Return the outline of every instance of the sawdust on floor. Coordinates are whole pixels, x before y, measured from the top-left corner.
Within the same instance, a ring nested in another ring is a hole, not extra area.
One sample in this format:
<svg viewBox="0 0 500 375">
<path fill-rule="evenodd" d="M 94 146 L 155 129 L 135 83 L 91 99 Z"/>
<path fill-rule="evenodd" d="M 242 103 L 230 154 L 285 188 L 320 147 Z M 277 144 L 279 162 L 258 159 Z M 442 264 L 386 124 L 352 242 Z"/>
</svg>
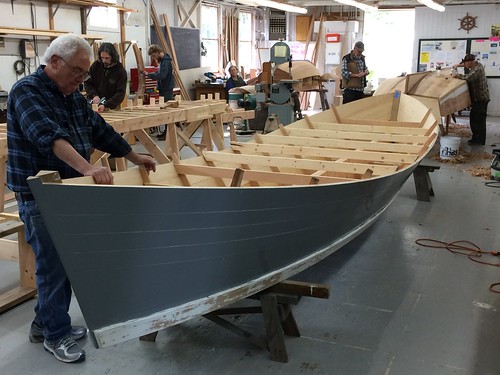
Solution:
<svg viewBox="0 0 500 375">
<path fill-rule="evenodd" d="M 448 159 L 444 159 L 440 158 L 439 154 L 429 156 L 430 159 L 445 164 L 459 165 L 460 164 L 466 164 L 480 161 L 487 161 L 487 167 L 485 162 L 481 164 L 474 164 L 465 170 L 466 172 L 475 177 L 482 177 L 487 180 L 491 179 L 491 174 L 490 163 L 494 157 L 492 153 L 482 151 L 478 152 L 464 150 L 461 144 L 459 151 L 459 155 L 456 157 Z M 472 136 L 469 125 L 465 124 L 450 123 L 449 128 L 448 135 L 468 139 Z M 491 147 L 496 147 L 496 144 L 492 144 Z"/>
</svg>

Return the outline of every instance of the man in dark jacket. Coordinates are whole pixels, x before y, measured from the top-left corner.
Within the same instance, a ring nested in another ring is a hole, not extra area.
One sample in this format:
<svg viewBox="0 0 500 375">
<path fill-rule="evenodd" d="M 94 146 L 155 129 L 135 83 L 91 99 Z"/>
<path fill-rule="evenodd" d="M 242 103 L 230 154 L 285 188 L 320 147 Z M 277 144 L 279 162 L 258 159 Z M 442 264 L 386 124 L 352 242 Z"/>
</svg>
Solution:
<svg viewBox="0 0 500 375">
<path fill-rule="evenodd" d="M 343 104 L 363 98 L 364 94 L 364 89 L 367 83 L 366 77 L 369 73 L 368 69 L 365 62 L 365 57 L 363 56 L 364 46 L 363 42 L 356 42 L 352 51 L 343 57 L 341 74 L 342 78 L 342 83 L 341 88 L 344 88 L 343 97 Z"/>
<path fill-rule="evenodd" d="M 84 84 L 86 92 L 87 98 L 95 104 L 99 104 L 98 111 L 103 112 L 106 108 L 115 109 L 122 103 L 126 93 L 127 77 L 127 73 L 123 66 L 119 61 L 119 56 L 112 43 L 102 43 L 98 50 L 98 59 L 91 66 L 89 70 L 90 77 Z"/>
<path fill-rule="evenodd" d="M 148 55 L 159 63 L 159 68 L 157 72 L 147 73 L 149 72 L 140 72 L 149 78 L 158 81 L 157 86 L 160 96 L 163 96 L 165 101 L 172 100 L 173 98 L 173 92 L 175 81 L 173 76 L 172 61 L 171 57 L 166 53 L 163 50 L 160 46 L 153 44 L 148 49 Z M 157 136 L 160 140 L 164 140 L 166 135 L 166 130 Z"/>
</svg>

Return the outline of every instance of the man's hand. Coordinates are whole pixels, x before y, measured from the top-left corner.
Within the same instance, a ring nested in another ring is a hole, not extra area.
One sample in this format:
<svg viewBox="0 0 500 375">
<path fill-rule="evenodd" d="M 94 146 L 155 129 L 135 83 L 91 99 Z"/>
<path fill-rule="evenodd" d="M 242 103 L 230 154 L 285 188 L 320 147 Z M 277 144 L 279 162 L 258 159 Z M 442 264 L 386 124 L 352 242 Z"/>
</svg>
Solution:
<svg viewBox="0 0 500 375">
<path fill-rule="evenodd" d="M 94 104 L 98 104 L 100 100 L 100 97 L 96 95 L 96 96 L 93 97 L 92 102 Z"/>
<path fill-rule="evenodd" d="M 148 173 L 151 171 L 156 171 L 156 163 L 155 159 L 148 155 L 140 154 L 134 151 L 130 151 L 125 157 L 130 161 L 135 164 L 141 166 L 143 166 Z"/>
<path fill-rule="evenodd" d="M 113 176 L 109 168 L 100 166 L 90 165 L 89 163 L 89 167 L 88 169 L 84 171 L 83 175 L 88 176 L 92 176 L 96 184 L 112 184 L 113 182 Z"/>
<path fill-rule="evenodd" d="M 101 104 L 98 106 L 98 110 L 97 111 L 101 113 L 105 111 L 105 106 L 102 104 Z"/>
</svg>

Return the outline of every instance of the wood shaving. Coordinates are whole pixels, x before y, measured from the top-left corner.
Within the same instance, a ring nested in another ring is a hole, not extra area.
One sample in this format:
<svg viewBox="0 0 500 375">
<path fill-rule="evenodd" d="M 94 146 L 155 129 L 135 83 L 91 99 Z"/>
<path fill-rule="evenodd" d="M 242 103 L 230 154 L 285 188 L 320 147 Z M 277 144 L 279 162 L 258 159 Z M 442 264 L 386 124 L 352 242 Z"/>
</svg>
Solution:
<svg viewBox="0 0 500 375">
<path fill-rule="evenodd" d="M 482 177 L 487 180 L 491 180 L 491 168 L 482 166 L 475 165 L 470 168 L 469 167 L 466 171 L 470 174 L 475 177 Z"/>
</svg>

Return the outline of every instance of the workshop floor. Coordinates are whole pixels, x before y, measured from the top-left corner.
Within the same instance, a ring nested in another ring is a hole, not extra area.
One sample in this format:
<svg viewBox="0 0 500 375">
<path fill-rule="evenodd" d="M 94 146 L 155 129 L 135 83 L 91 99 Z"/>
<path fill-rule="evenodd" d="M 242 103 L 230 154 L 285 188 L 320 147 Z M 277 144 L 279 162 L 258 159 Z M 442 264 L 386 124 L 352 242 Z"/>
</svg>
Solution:
<svg viewBox="0 0 500 375">
<path fill-rule="evenodd" d="M 484 250 L 500 251 L 500 231 L 498 225 L 500 206 L 500 190 L 485 185 L 485 178 L 471 176 L 471 170 L 487 170 L 492 159 L 491 150 L 500 147 L 500 118 L 489 117 L 487 146 L 467 146 L 467 127 L 452 127 L 452 133 L 463 135 L 460 152 L 463 164 L 433 162 L 442 167 L 430 174 L 436 195 L 428 203 L 416 200 L 413 178 L 409 179 L 390 207 L 374 225 L 356 239 L 328 258 L 299 275 L 294 279 L 327 284 L 331 287 L 330 299 L 303 298 L 293 311 L 302 335 L 298 338 L 286 337 L 289 363 L 272 362 L 267 352 L 203 318 L 195 319 L 159 332 L 156 342 L 144 342 L 137 339 L 105 349 L 95 349 L 87 338 L 81 341 L 87 353 L 86 362 L 64 365 L 45 352 L 42 345 L 29 343 L 27 336 L 35 302 L 31 300 L 0 315 L 0 375 L 52 374 L 157 374 L 188 375 L 203 374 L 226 375 L 284 374 L 373 375 L 498 375 L 500 367 L 500 295 L 489 291 L 490 284 L 500 282 L 499 268 L 473 262 L 467 258 L 441 249 L 421 247 L 414 242 L 418 239 L 427 238 L 447 242 L 462 240 L 472 241 Z M 0 292 L 16 286 L 18 271 L 16 262 L 0 261 Z M 240 316 L 231 320 L 259 335 L 264 335 L 262 316 Z M 70 310 L 74 324 L 85 324 L 75 298 Z M 486 255 L 480 259 L 486 262 L 500 263 L 500 258 Z M 468 118 L 458 118 L 459 123 L 467 123 Z M 437 155 L 440 147 L 436 144 L 433 154 Z"/>
</svg>

